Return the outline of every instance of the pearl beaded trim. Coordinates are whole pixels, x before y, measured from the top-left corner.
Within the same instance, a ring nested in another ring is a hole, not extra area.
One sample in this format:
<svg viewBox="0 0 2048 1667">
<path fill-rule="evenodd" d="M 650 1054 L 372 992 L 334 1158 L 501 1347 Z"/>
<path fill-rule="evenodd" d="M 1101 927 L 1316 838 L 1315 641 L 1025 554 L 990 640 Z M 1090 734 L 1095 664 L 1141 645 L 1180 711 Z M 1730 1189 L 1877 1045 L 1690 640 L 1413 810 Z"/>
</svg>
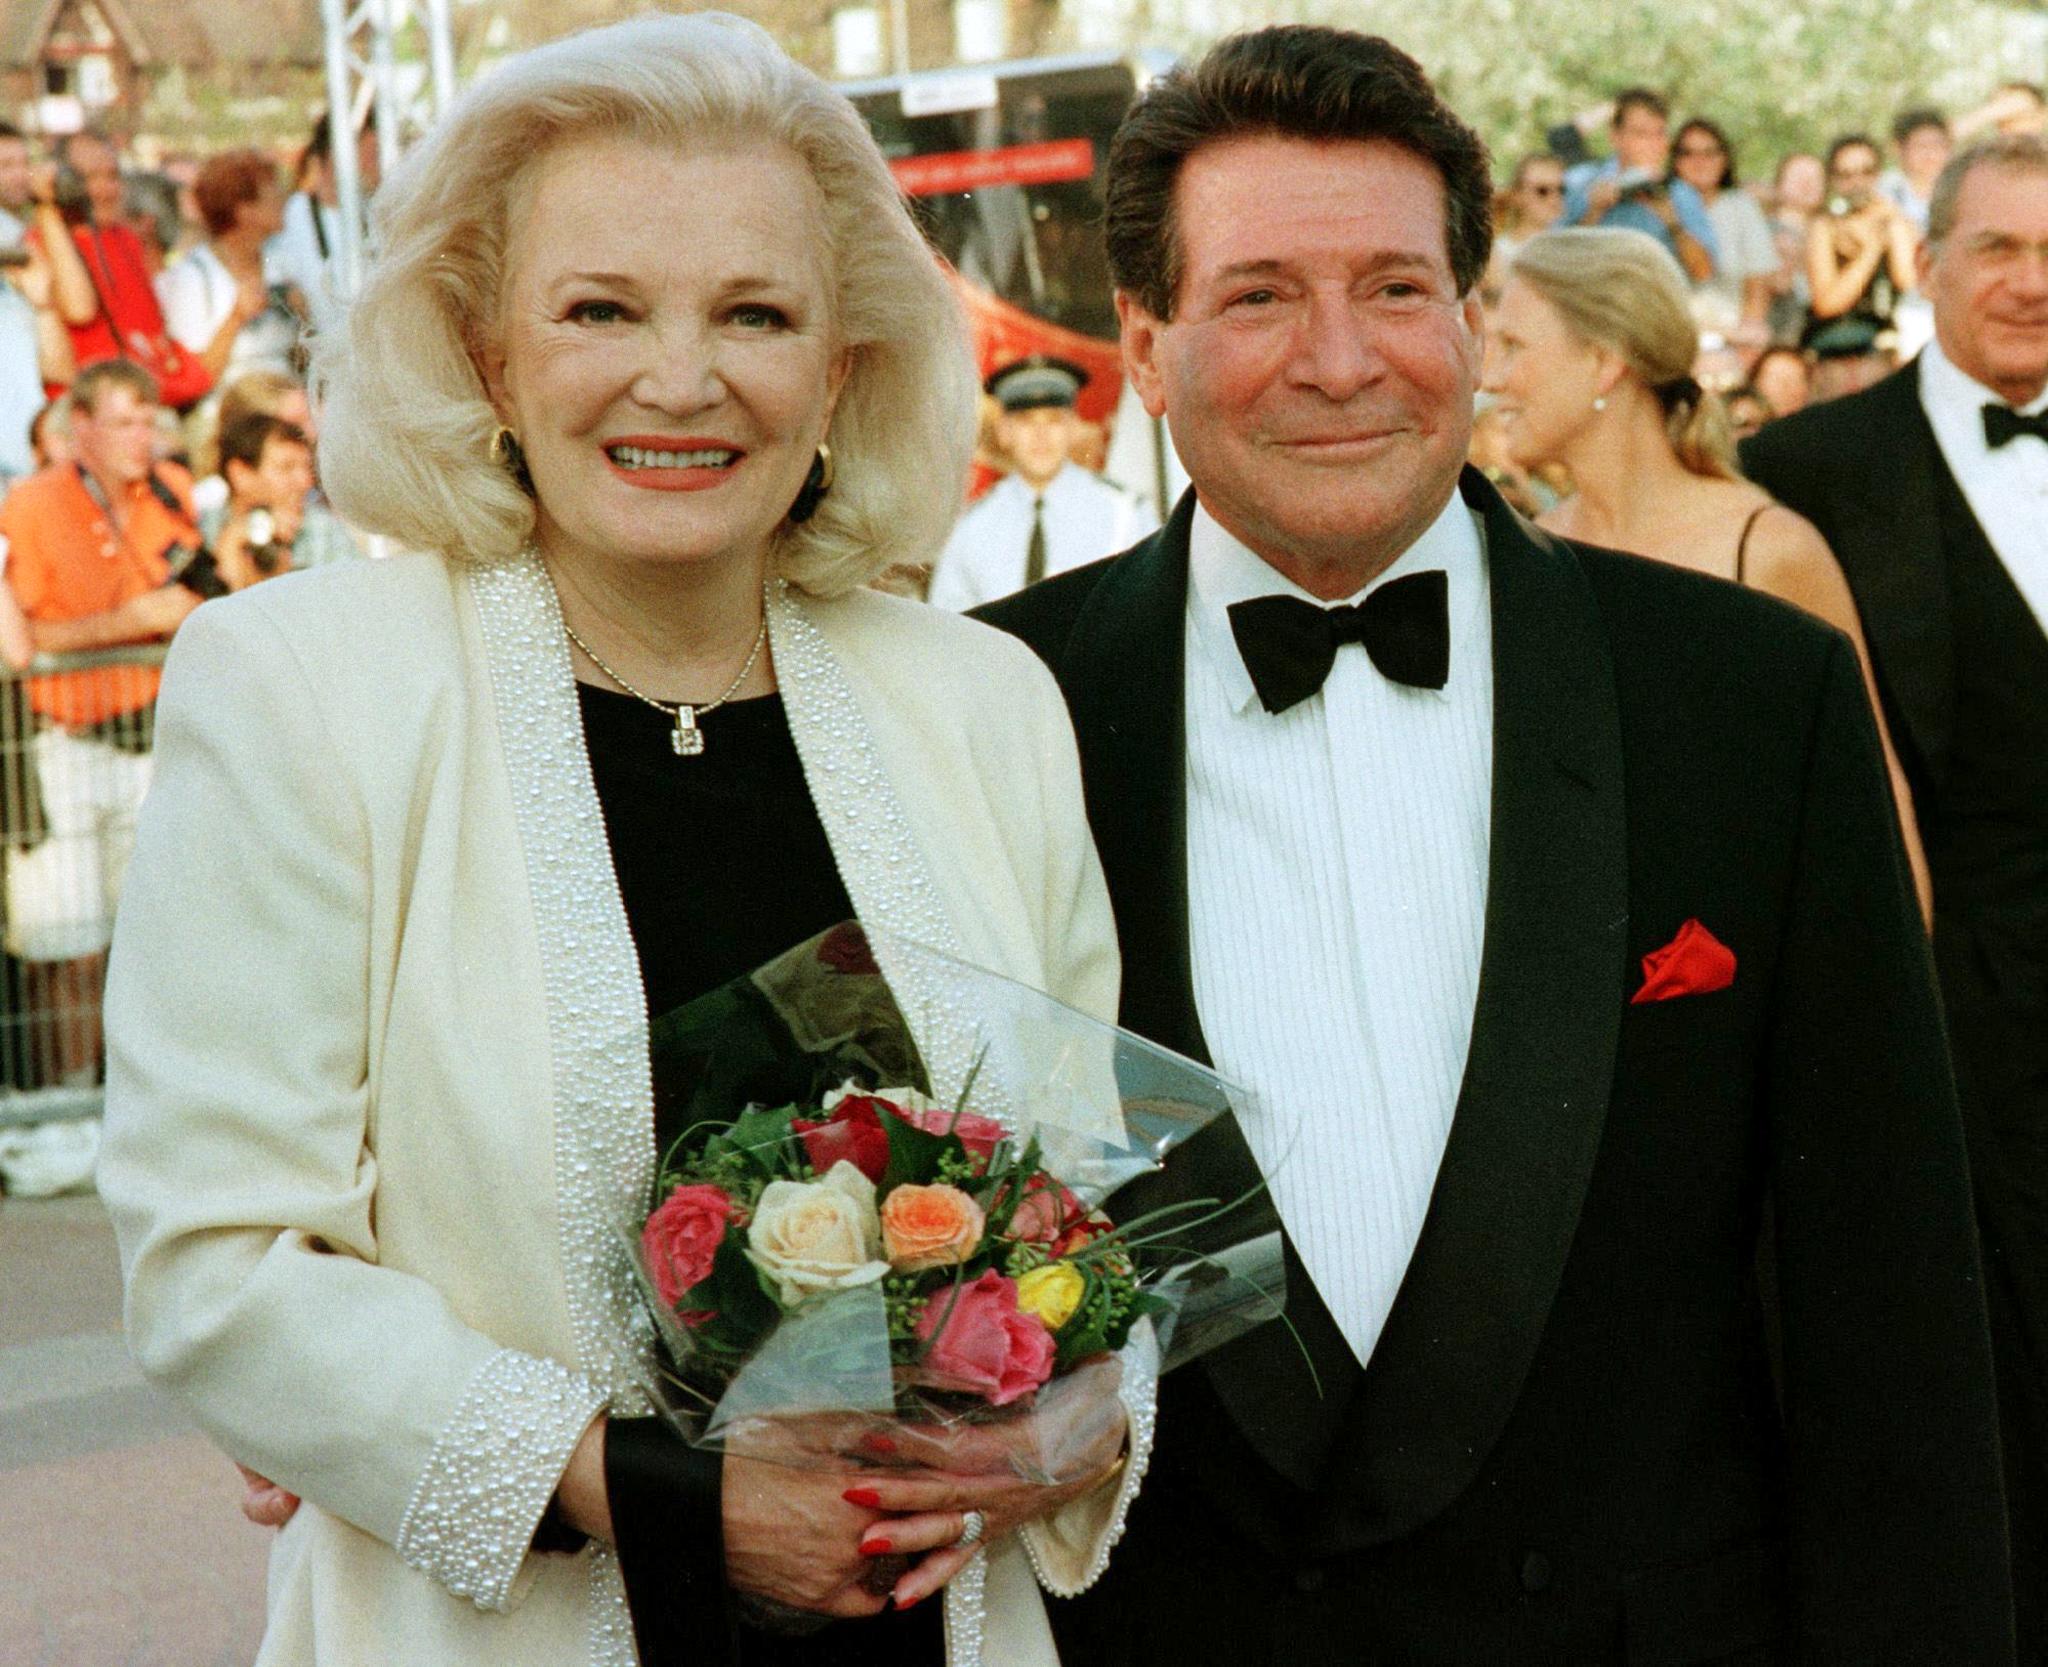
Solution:
<svg viewBox="0 0 2048 1667">
<path fill-rule="evenodd" d="M 546 990 L 555 1112 L 556 1182 L 567 1303 L 579 1366 L 616 1412 L 645 1411 L 628 1362 L 644 1355 L 649 1339 L 617 1224 L 634 1219 L 652 1185 L 654 1164 L 651 1074 L 647 1057 L 645 999 L 587 755 L 558 598 L 538 558 L 526 555 L 468 573 L 487 656 L 532 903 Z M 589 1631 L 592 1667 L 633 1667 L 636 1659 L 622 1578 L 609 1548 L 590 1552 Z"/>
<path fill-rule="evenodd" d="M 475 1374 L 452 1418 L 439 1435 L 402 1520 L 394 1547 L 405 1561 L 484 1609 L 507 1610 L 536 1526 L 578 1440 L 605 1401 L 580 1375 L 557 1363 L 509 1349 L 493 1354 Z"/>
</svg>

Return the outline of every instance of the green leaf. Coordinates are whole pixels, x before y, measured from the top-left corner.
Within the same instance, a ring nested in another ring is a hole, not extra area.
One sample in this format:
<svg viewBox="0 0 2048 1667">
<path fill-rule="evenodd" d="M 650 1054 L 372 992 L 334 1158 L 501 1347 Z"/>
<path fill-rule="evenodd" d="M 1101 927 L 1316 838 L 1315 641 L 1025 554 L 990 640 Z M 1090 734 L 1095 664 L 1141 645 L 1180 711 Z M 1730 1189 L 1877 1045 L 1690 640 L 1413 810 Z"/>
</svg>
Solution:
<svg viewBox="0 0 2048 1667">
<path fill-rule="evenodd" d="M 777 1108 L 749 1108 L 716 1143 L 727 1151 L 741 1156 L 771 1178 L 787 1176 L 795 1160 L 791 1148 L 791 1121 L 803 1108 L 788 1105 Z"/>
<path fill-rule="evenodd" d="M 956 1136 L 931 1134 L 885 1112 L 881 1120 L 889 1143 L 889 1159 L 878 1194 L 885 1195 L 896 1186 L 907 1184 L 932 1185 L 939 1173 L 940 1160 L 948 1154 L 965 1157 L 965 1148 Z"/>
</svg>

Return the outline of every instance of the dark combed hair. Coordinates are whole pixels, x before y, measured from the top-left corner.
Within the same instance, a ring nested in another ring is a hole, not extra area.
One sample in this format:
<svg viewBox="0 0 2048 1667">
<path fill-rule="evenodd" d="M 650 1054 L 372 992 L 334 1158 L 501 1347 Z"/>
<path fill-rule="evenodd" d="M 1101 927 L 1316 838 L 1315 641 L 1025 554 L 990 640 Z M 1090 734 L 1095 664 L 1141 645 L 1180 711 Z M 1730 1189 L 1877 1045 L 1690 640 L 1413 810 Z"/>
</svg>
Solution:
<svg viewBox="0 0 2048 1667">
<path fill-rule="evenodd" d="M 218 445 L 222 470 L 231 462 L 238 462 L 253 469 L 260 468 L 265 448 L 274 439 L 290 444 L 310 448 L 311 442 L 303 429 L 288 420 L 266 413 L 254 412 L 239 416 L 223 428 Z"/>
<path fill-rule="evenodd" d="M 1937 128 L 1946 135 L 1950 130 L 1948 119 L 1939 108 L 1922 106 L 1905 109 L 1892 122 L 1891 135 L 1895 145 L 1902 145 L 1916 133 L 1926 128 Z"/>
<path fill-rule="evenodd" d="M 1177 299 L 1184 262 L 1173 201 L 1181 167 L 1198 149 L 1233 137 L 1275 136 L 1315 141 L 1384 139 L 1432 164 L 1444 183 L 1447 255 L 1460 294 L 1470 291 L 1485 271 L 1492 241 L 1490 160 L 1483 140 L 1442 101 L 1417 61 L 1382 38 L 1318 26 L 1281 26 L 1229 37 L 1191 68 L 1179 67 L 1151 85 L 1126 115 L 1111 144 L 1104 235 L 1112 280 L 1156 318 L 1170 318 Z"/>
<path fill-rule="evenodd" d="M 1642 108 L 1668 123 L 1670 119 L 1670 106 L 1664 96 L 1654 89 L 1643 86 L 1632 86 L 1617 93 L 1614 97 L 1611 118 L 1611 129 L 1618 129 L 1631 109 Z"/>
</svg>

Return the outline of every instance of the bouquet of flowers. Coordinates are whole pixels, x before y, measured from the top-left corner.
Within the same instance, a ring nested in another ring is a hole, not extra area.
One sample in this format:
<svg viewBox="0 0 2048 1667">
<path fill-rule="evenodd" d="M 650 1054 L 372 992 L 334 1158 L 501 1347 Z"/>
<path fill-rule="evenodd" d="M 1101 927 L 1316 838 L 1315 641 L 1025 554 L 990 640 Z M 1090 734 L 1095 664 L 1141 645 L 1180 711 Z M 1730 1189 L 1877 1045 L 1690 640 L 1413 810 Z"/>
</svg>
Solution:
<svg viewBox="0 0 2048 1667">
<path fill-rule="evenodd" d="M 927 1465 L 970 1474 L 1000 1468 L 1048 1484 L 1090 1473 L 1126 1367 L 1160 1371 L 1280 1313 L 1280 1241 L 1268 1207 L 1132 1185 L 1159 1176 L 1165 1155 L 1244 1100 L 1214 1073 L 1004 978 L 849 923 L 801 946 L 653 1027 L 658 1121 L 667 1137 L 652 1200 L 629 1234 L 658 1345 L 646 1384 L 655 1403 L 696 1444 L 810 1466 Z M 1131 1209 L 1103 1206 L 1130 1186 Z"/>
</svg>

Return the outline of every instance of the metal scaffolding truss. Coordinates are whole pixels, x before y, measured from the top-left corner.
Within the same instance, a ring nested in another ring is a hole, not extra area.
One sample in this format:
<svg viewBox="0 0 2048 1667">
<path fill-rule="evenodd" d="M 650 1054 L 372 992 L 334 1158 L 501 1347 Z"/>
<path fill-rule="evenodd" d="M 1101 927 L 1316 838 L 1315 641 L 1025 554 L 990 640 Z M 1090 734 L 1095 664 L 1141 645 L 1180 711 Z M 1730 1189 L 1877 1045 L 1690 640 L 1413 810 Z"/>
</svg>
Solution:
<svg viewBox="0 0 2048 1667">
<path fill-rule="evenodd" d="M 331 153 L 340 230 L 336 252 L 338 285 L 344 295 L 354 295 L 360 281 L 363 256 L 363 196 L 355 137 L 366 112 L 373 122 L 381 165 L 387 171 L 397 159 L 407 125 L 422 129 L 444 112 L 454 97 L 456 77 L 448 0 L 322 0 Z"/>
</svg>

